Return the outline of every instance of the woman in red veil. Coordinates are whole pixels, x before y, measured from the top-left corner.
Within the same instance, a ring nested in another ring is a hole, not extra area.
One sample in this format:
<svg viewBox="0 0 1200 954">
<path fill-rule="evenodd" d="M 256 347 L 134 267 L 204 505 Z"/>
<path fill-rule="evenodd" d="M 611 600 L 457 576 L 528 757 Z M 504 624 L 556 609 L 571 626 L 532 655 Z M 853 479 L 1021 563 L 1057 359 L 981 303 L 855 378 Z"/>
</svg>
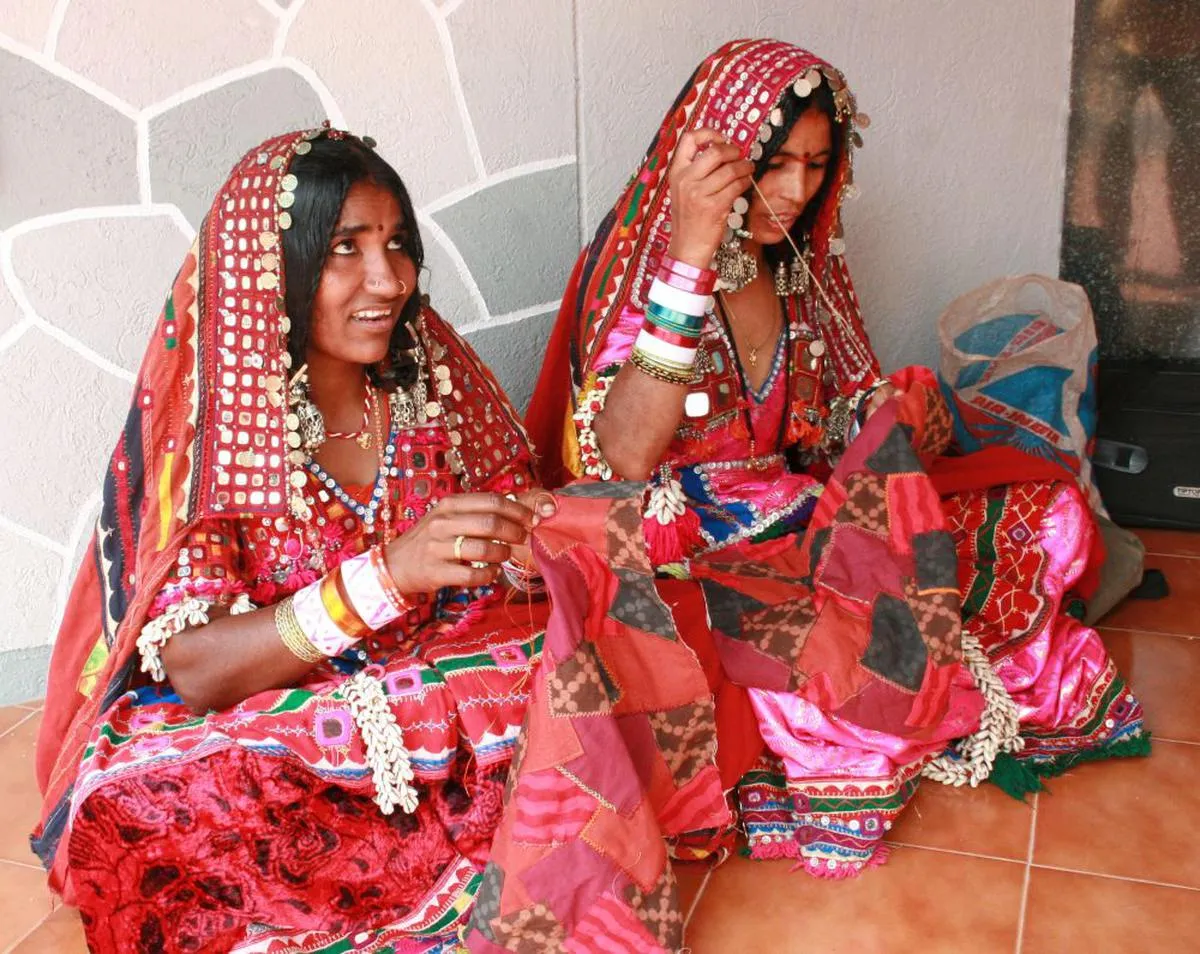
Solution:
<svg viewBox="0 0 1200 954">
<path fill-rule="evenodd" d="M 79 908 L 92 951 L 448 950 L 479 886 L 540 646 L 544 605 L 506 599 L 502 569 L 519 589 L 530 587 L 519 558 L 533 522 L 531 459 L 524 431 L 498 385 L 464 341 L 428 306 L 417 285 L 424 251 L 403 182 L 366 140 L 325 128 L 273 137 L 245 154 L 222 186 L 175 281 L 146 351 L 127 422 L 106 472 L 103 510 L 57 641 L 37 757 L 45 813 L 32 841 L 58 891 Z"/>
</svg>

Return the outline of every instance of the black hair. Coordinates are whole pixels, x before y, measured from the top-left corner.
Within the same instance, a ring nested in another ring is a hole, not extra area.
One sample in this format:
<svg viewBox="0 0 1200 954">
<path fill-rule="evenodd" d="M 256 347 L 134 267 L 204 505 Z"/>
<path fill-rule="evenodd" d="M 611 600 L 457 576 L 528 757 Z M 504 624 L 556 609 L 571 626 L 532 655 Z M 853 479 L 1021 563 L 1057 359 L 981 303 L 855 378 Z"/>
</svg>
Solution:
<svg viewBox="0 0 1200 954">
<path fill-rule="evenodd" d="M 761 157 L 755 161 L 753 177 L 756 182 L 767 174 L 770 162 L 782 147 L 801 116 L 815 108 L 829 117 L 831 124 L 831 151 L 821 186 L 793 224 L 790 234 L 797 247 L 803 251 L 820 211 L 824 206 L 845 153 L 846 136 L 843 124 L 839 122 L 832 89 L 826 81 L 817 86 L 808 97 L 799 97 L 789 88 L 778 105 L 783 115 L 782 125 L 772 128 L 772 136 L 763 146 Z M 764 258 L 771 269 L 781 262 L 790 262 L 794 255 L 789 244 L 784 241 L 763 248 Z M 752 187 L 745 197 L 751 201 L 755 194 Z"/>
<path fill-rule="evenodd" d="M 355 183 L 366 182 L 386 188 L 395 198 L 403 214 L 403 247 L 419 274 L 424 262 L 424 252 L 409 194 L 398 174 L 386 161 L 356 137 L 332 138 L 324 136 L 312 141 L 310 151 L 293 159 L 288 171 L 297 176 L 294 205 L 289 209 L 294 224 L 282 234 L 286 310 L 291 323 L 287 344 L 295 369 L 305 363 L 311 325 L 312 306 L 331 242 L 348 191 Z M 412 351 L 416 343 L 412 327 L 422 305 L 419 289 L 412 289 L 392 334 L 386 359 L 367 369 L 373 384 L 388 391 L 410 386 L 416 381 L 417 367 Z"/>
</svg>

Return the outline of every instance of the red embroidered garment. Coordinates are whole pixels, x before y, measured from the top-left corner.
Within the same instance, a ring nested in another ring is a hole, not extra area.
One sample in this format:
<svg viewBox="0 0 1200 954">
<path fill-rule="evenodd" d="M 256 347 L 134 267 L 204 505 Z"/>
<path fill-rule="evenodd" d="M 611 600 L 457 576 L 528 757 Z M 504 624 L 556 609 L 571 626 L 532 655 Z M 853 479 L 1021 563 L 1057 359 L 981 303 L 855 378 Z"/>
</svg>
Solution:
<svg viewBox="0 0 1200 954">
<path fill-rule="evenodd" d="M 56 645 L 37 765 L 47 800 L 34 842 L 56 889 L 80 906 L 92 950 L 313 951 L 353 943 L 433 950 L 449 943 L 479 884 L 540 646 L 544 608 L 512 603 L 489 591 L 444 591 L 348 654 L 317 666 L 299 687 L 257 694 L 228 711 L 195 718 L 167 685 L 155 685 L 140 673 L 136 640 L 147 623 L 196 605 L 271 605 L 376 541 L 375 529 L 357 511 L 391 497 L 395 533 L 402 533 L 438 499 L 465 490 L 515 491 L 529 486 L 531 460 L 523 430 L 496 382 L 465 343 L 427 307 L 416 320 L 427 412 L 413 426 L 392 425 L 379 488 L 341 488 L 315 465 L 291 463 L 286 455 L 286 330 L 278 200 L 292 155 L 317 136 L 344 134 L 315 130 L 275 137 L 245 155 L 220 191 L 176 280 L 145 356 L 127 425 L 106 474 L 103 512 Z M 347 678 L 363 669 L 378 679 L 401 730 L 416 774 L 419 802 L 415 813 L 383 815 L 373 800 L 372 772 L 344 690 Z M 308 500 L 304 517 L 289 508 L 290 487 Z"/>
</svg>

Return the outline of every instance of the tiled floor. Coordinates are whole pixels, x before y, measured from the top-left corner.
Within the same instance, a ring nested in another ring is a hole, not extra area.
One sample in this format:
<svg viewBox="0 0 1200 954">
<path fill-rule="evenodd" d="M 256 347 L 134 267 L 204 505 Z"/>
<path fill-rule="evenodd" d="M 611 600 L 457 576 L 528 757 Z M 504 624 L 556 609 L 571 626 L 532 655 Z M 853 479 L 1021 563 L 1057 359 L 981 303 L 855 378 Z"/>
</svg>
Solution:
<svg viewBox="0 0 1200 954">
<path fill-rule="evenodd" d="M 1171 597 L 1159 602 L 1127 602 L 1102 622 L 1103 636 L 1144 704 L 1156 741 L 1153 758 L 1085 765 L 1050 783 L 1050 790 L 1022 805 L 991 787 L 964 791 L 927 784 L 892 834 L 896 846 L 888 863 L 852 881 L 828 882 L 790 873 L 790 863 L 734 860 L 712 872 L 698 865 L 682 866 L 685 909 L 691 911 L 687 940 L 692 954 L 758 951 L 786 954 L 933 954 L 1189 954 L 1200 949 L 1200 534 L 1145 531 L 1149 565 L 1166 571 Z M 36 954 L 85 951 L 77 916 L 53 902 L 26 846 L 25 835 L 35 820 L 37 801 L 32 780 L 32 750 L 40 718 L 35 705 L 0 708 L 0 950 Z"/>
</svg>

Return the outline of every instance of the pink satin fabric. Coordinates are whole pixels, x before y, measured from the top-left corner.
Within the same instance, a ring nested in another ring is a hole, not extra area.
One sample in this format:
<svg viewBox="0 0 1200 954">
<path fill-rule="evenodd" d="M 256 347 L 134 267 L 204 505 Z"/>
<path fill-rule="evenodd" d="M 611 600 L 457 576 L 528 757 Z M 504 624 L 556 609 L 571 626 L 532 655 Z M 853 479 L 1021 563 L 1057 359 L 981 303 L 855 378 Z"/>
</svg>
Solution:
<svg viewBox="0 0 1200 954">
<path fill-rule="evenodd" d="M 949 711 L 937 728 L 936 735 L 928 740 L 912 740 L 863 728 L 822 712 L 820 708 L 792 693 L 750 689 L 750 698 L 766 744 L 784 762 L 789 780 L 810 782 L 823 779 L 890 780 L 904 767 L 941 753 L 952 740 L 969 734 L 978 727 L 983 702 L 969 675 L 963 670 L 953 684 Z"/>
<path fill-rule="evenodd" d="M 1089 699 L 1098 678 L 1113 665 L 1098 633 L 1063 612 L 1063 596 L 1085 571 L 1095 525 L 1083 497 L 1075 487 L 1064 484 L 1037 529 L 1036 540 L 1049 559 L 1043 581 L 1044 623 L 1016 651 L 993 660 L 993 667 L 1020 708 L 1022 730 L 1047 731 L 1069 727 L 1095 710 Z M 1030 586 L 1033 581 L 1013 580 L 1014 584 Z"/>
</svg>

